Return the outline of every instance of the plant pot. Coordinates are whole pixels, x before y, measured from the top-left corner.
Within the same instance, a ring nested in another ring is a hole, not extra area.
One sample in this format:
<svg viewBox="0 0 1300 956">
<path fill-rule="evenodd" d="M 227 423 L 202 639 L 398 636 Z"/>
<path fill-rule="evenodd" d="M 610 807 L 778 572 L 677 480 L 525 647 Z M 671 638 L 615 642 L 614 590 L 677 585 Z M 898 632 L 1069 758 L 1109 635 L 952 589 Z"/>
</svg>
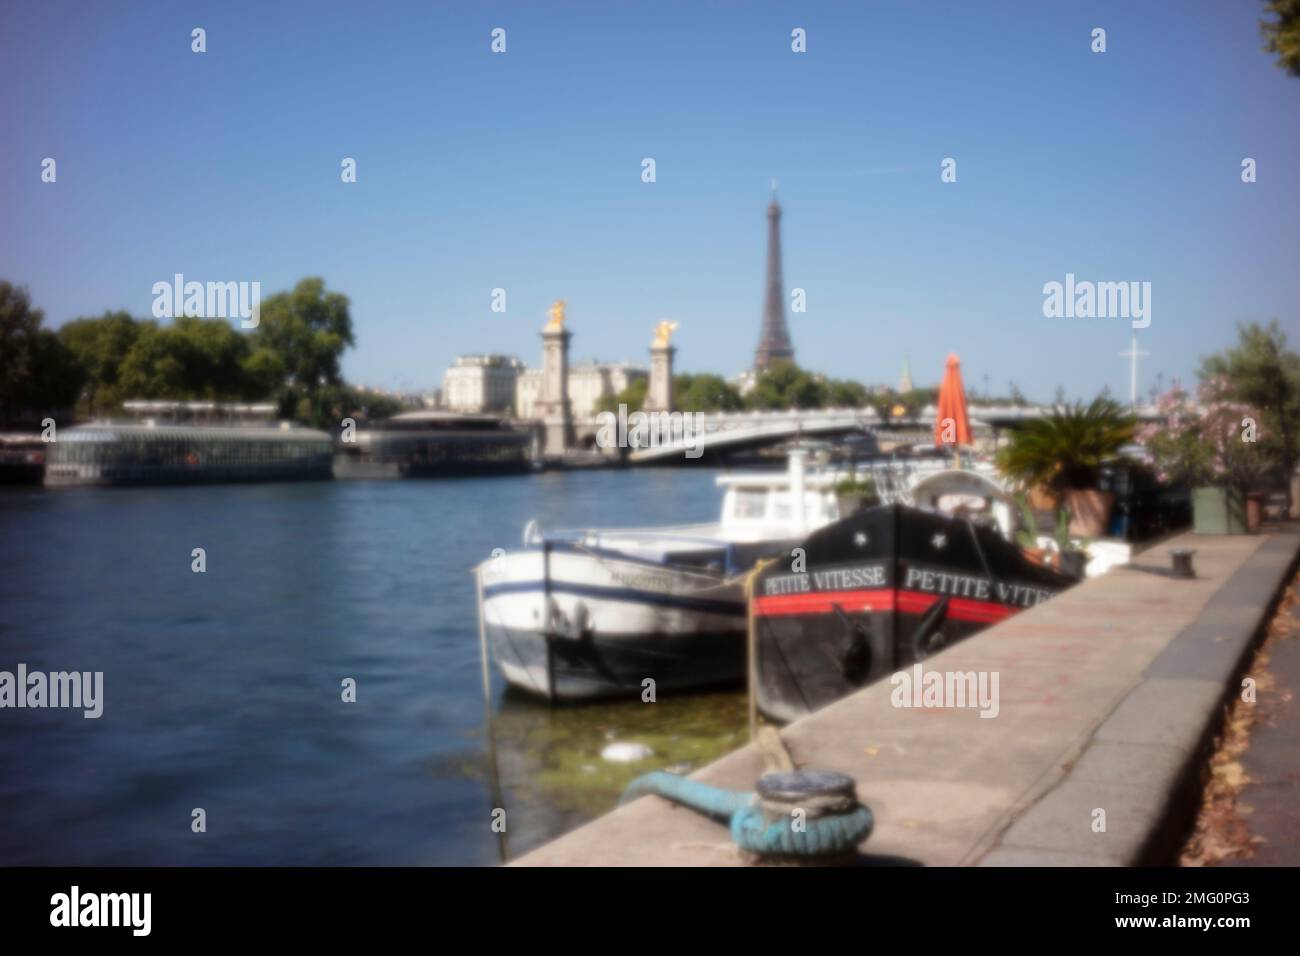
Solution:
<svg viewBox="0 0 1300 956">
<path fill-rule="evenodd" d="M 1194 531 L 1199 534 L 1247 534 L 1247 524 L 1245 496 L 1237 489 L 1213 487 L 1198 487 L 1193 490 L 1193 521 Z"/>
<path fill-rule="evenodd" d="M 1033 548 L 1021 546 L 1021 550 L 1025 557 L 1037 564 L 1048 567 L 1052 566 L 1051 561 L 1053 552 L 1046 548 L 1032 547 Z"/>
<path fill-rule="evenodd" d="M 1060 553 L 1060 570 L 1067 575 L 1082 579 L 1086 575 L 1087 555 L 1082 551 L 1066 551 Z"/>
<path fill-rule="evenodd" d="M 1261 527 L 1264 505 L 1267 496 L 1262 492 L 1251 492 L 1246 494 L 1246 526 L 1248 531 L 1252 533 L 1258 532 Z"/>
<path fill-rule="evenodd" d="M 1097 489 L 1071 489 L 1065 492 L 1065 503 L 1071 518 L 1069 529 L 1070 534 L 1078 537 L 1095 538 L 1105 535 L 1116 496 L 1113 492 L 1104 492 Z"/>
</svg>

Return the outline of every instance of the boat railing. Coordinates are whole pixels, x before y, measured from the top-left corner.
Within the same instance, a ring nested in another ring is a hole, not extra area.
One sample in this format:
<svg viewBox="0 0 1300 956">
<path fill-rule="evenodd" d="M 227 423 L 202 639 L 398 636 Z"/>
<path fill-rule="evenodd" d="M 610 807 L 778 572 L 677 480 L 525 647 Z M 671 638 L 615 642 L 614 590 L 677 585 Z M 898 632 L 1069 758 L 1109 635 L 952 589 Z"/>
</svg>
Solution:
<svg viewBox="0 0 1300 956">
<path fill-rule="evenodd" d="M 526 547 L 550 543 L 580 544 L 595 548 L 602 547 L 604 543 L 616 541 L 623 543 L 630 539 L 656 543 L 675 543 L 685 545 L 709 546 L 716 547 L 725 544 L 716 533 L 716 525 L 704 524 L 648 528 L 554 529 L 543 529 L 534 519 L 524 528 L 523 543 Z M 714 533 L 704 533 L 711 529 Z"/>
</svg>

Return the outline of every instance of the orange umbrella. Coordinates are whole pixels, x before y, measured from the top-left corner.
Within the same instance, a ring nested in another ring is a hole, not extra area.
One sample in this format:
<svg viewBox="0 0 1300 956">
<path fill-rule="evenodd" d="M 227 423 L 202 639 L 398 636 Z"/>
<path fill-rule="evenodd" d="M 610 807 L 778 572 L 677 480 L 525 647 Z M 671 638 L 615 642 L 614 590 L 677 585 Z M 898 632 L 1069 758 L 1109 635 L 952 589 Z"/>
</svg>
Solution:
<svg viewBox="0 0 1300 956">
<path fill-rule="evenodd" d="M 959 358 L 951 352 L 946 361 L 946 371 L 939 390 L 934 434 L 936 446 L 971 444 L 971 435 L 967 411 L 966 399 L 961 375 Z"/>
</svg>

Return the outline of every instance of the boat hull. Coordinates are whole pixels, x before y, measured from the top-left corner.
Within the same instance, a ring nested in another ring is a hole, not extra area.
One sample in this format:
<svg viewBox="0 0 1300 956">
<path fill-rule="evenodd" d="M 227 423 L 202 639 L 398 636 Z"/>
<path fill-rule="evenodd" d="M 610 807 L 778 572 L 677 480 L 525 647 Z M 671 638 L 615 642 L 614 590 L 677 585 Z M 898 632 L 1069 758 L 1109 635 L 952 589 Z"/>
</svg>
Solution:
<svg viewBox="0 0 1300 956">
<path fill-rule="evenodd" d="M 746 620 L 742 584 L 718 571 L 646 561 L 610 552 L 601 553 L 573 545 L 548 543 L 490 559 L 479 566 L 482 623 L 491 654 L 506 681 L 521 690 L 552 700 L 586 700 L 644 696 L 651 686 L 655 693 L 734 683 L 744 678 Z"/>
<path fill-rule="evenodd" d="M 766 715 L 782 721 L 794 720 L 1057 594 L 1076 580 L 1030 561 L 1018 548 L 993 531 L 960 520 L 899 505 L 871 508 L 813 533 L 802 545 L 802 560 L 789 550 L 756 578 L 754 609 L 757 644 L 757 704 Z"/>
</svg>

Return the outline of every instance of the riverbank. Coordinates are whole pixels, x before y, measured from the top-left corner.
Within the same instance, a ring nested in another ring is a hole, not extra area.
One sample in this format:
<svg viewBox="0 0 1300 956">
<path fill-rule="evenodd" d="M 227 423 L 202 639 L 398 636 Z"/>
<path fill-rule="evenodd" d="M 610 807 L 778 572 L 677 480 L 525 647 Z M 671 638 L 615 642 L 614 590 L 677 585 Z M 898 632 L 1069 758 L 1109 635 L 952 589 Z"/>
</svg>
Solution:
<svg viewBox="0 0 1300 956">
<path fill-rule="evenodd" d="M 875 832 L 862 848 L 865 863 L 943 865 L 1125 865 L 1170 861 L 1186 832 L 1200 791 L 1199 776 L 1226 699 L 1237 692 L 1236 679 L 1300 550 L 1300 527 L 1292 522 L 1255 536 L 1175 536 L 1139 555 L 1131 565 L 1090 581 L 925 661 L 926 670 L 1000 674 L 998 716 L 985 720 L 977 709 L 916 709 L 894 706 L 891 682 L 878 683 L 786 727 L 780 735 L 798 766 L 846 772 L 857 779 L 859 796 L 876 814 Z M 656 797 L 646 796 L 520 859 L 517 865 L 740 865 L 724 827 Z M 749 744 L 693 775 L 715 786 L 748 790 L 763 771 L 761 752 Z M 1182 581 L 1169 576 L 1170 551 L 1182 547 L 1195 548 L 1196 578 Z"/>
</svg>

